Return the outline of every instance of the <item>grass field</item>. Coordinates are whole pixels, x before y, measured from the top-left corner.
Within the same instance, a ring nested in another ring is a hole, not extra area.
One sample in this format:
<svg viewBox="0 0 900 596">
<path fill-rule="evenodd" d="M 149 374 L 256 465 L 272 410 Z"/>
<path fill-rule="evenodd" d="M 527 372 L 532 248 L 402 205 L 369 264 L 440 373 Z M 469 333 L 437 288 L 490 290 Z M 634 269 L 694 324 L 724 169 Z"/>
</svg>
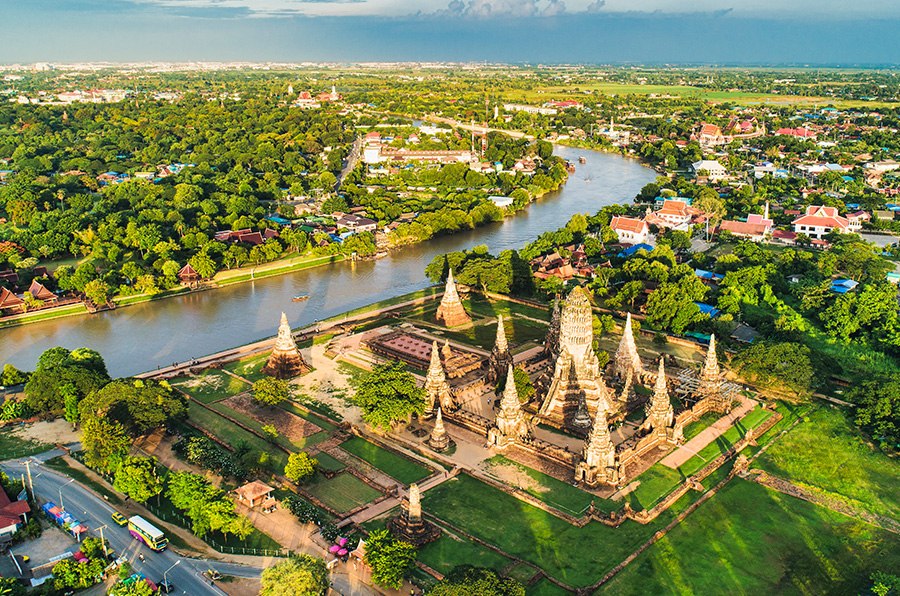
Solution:
<svg viewBox="0 0 900 596">
<path fill-rule="evenodd" d="M 640 556 L 601 590 L 603 594 L 625 595 L 670 594 L 866 594 L 867 576 L 874 570 L 892 571 L 900 567 L 900 537 L 803 501 L 771 491 L 751 482 L 735 479 L 670 533 Z"/>
<path fill-rule="evenodd" d="M 705 429 L 721 418 L 721 414 L 714 412 L 706 412 L 701 418 L 696 421 L 686 425 L 683 432 L 685 441 L 688 441 L 698 435 Z"/>
<path fill-rule="evenodd" d="M 478 313 L 472 313 L 476 316 L 476 324 L 465 328 L 450 330 L 437 323 L 435 317 L 438 303 L 432 303 L 409 312 L 405 315 L 405 319 L 417 325 L 425 325 L 434 327 L 441 336 L 460 343 L 476 346 L 489 351 L 495 343 L 497 329 L 494 320 L 484 325 L 477 317 Z M 504 315 L 504 327 L 508 341 L 514 346 L 518 346 L 530 341 L 542 341 L 547 332 L 547 325 L 521 317 L 509 318 Z M 484 316 L 494 317 L 494 313 L 488 312 Z M 467 308 L 470 303 L 466 301 Z"/>
<path fill-rule="evenodd" d="M 523 476 L 522 482 L 518 482 L 504 474 L 504 481 L 521 489 L 540 500 L 567 513 L 577 516 L 581 515 L 589 506 L 592 501 L 600 511 L 612 511 L 622 508 L 619 504 L 595 496 L 569 484 L 500 455 L 497 455 L 486 461 L 492 467 L 512 467 L 519 475 Z"/>
<path fill-rule="evenodd" d="M 238 426 L 215 412 L 208 410 L 197 404 L 191 403 L 188 408 L 188 416 L 191 422 L 205 429 L 226 444 L 234 446 L 245 444 L 255 451 L 268 453 L 274 469 L 282 470 L 287 461 L 287 454 L 264 439 Z"/>
<path fill-rule="evenodd" d="M 439 539 L 422 547 L 417 558 L 430 567 L 444 574 L 448 573 L 457 565 L 470 564 L 494 569 L 498 572 L 511 562 L 509 558 L 478 544 L 456 537 L 444 531 Z"/>
<path fill-rule="evenodd" d="M 194 377 L 180 377 L 172 380 L 172 385 L 194 398 L 206 404 L 226 398 L 251 389 L 250 385 L 224 372 L 213 369 L 209 369 Z"/>
<path fill-rule="evenodd" d="M 337 472 L 346 468 L 345 464 L 327 453 L 323 452 L 319 452 L 313 456 L 318 462 L 318 467 L 325 470 Z"/>
<path fill-rule="evenodd" d="M 225 402 L 210 403 L 210 408 L 222 414 L 240 422 L 240 423 L 265 437 L 262 425 L 271 423 L 264 418 L 260 421 L 240 411 L 233 409 Z M 304 437 L 297 437 L 293 438 L 280 434 L 275 439 L 275 443 L 289 451 L 295 451 L 313 446 L 327 439 L 329 434 L 324 431 L 319 431 Z M 273 409 L 272 414 L 273 418 L 279 414 L 279 409 Z M 273 450 L 271 444 L 269 450 Z"/>
<path fill-rule="evenodd" d="M 824 406 L 809 413 L 808 422 L 802 422 L 779 440 L 757 460 L 755 466 L 809 488 L 823 492 L 834 498 L 875 514 L 884 515 L 895 519 L 900 518 L 900 462 L 888 456 L 866 441 L 841 410 Z"/>
<path fill-rule="evenodd" d="M 366 462 L 405 485 L 420 481 L 431 475 L 432 471 L 424 466 L 397 455 L 360 437 L 353 437 L 340 445 L 341 448 Z"/>
<path fill-rule="evenodd" d="M 543 578 L 532 586 L 528 587 L 526 591 L 526 596 L 569 596 L 570 592 L 561 588 L 546 578 Z"/>
<path fill-rule="evenodd" d="M 378 491 L 349 473 L 341 473 L 330 479 L 318 473 L 304 488 L 308 493 L 339 513 L 344 513 L 364 504 L 372 501 L 381 495 Z"/>
<path fill-rule="evenodd" d="M 540 509 L 523 502 L 470 476 L 464 474 L 445 482 L 424 493 L 424 510 L 513 555 L 541 568 L 547 573 L 575 587 L 580 587 L 594 583 L 697 497 L 697 493 L 689 493 L 648 526 L 629 521 L 614 529 L 594 521 L 581 529 Z"/>
<path fill-rule="evenodd" d="M 286 402 L 282 402 L 278 407 L 310 422 L 329 432 L 337 428 L 336 426 L 321 416 L 312 413 L 288 401 Z"/>
<path fill-rule="evenodd" d="M 262 368 L 264 367 L 269 355 L 268 353 L 263 353 L 251 357 L 228 363 L 224 367 L 224 369 L 247 379 L 252 383 L 266 376 L 262 373 Z"/>
<path fill-rule="evenodd" d="M 52 448 L 52 446 L 41 442 L 19 437 L 17 431 L 12 429 L 12 427 L 5 427 L 0 433 L 0 461 L 22 457 L 24 457 L 45 451 Z"/>
</svg>

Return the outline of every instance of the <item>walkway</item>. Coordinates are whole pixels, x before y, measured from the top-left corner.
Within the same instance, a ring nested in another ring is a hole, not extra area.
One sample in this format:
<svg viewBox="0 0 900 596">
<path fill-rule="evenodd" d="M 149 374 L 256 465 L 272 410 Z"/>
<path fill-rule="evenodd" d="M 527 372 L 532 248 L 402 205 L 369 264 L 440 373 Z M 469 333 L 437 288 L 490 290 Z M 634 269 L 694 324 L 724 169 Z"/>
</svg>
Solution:
<svg viewBox="0 0 900 596">
<path fill-rule="evenodd" d="M 664 466 L 674 469 L 678 468 L 723 434 L 756 406 L 756 402 L 745 397 L 741 397 L 739 406 L 715 422 L 696 436 L 664 458 L 661 462 Z"/>
</svg>

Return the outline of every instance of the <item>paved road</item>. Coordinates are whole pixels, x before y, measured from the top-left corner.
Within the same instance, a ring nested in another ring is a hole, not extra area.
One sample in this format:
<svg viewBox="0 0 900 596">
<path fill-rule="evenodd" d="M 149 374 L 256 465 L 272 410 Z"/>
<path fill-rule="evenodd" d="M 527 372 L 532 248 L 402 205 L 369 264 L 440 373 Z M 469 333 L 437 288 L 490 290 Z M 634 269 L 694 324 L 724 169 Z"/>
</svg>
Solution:
<svg viewBox="0 0 900 596">
<path fill-rule="evenodd" d="M 126 527 L 120 527 L 113 523 L 110 516 L 114 509 L 111 505 L 76 482 L 70 482 L 70 478 L 43 465 L 43 461 L 60 454 L 60 452 L 50 452 L 30 458 L 35 494 L 43 501 L 49 500 L 59 505 L 59 493 L 61 489 L 64 507 L 88 526 L 92 535 L 99 536 L 98 527 L 105 525 L 104 536 L 118 556 L 126 556 L 136 571 L 142 572 L 153 582 L 161 581 L 164 572 L 177 562 L 177 566 L 167 572 L 167 578 L 175 587 L 175 593 L 192 595 L 211 594 L 222 595 L 222 591 L 210 585 L 202 573 L 211 567 L 223 574 L 242 577 L 259 577 L 261 570 L 248 566 L 182 557 L 170 549 L 157 553 L 132 538 Z M 18 477 L 25 472 L 24 460 L 5 461 L 0 466 L 11 476 Z M 140 561 L 137 554 L 143 554 L 146 560 Z"/>
<path fill-rule="evenodd" d="M 363 141 L 363 137 L 357 137 L 357 138 L 352 145 L 351 150 L 347 158 L 346 158 L 344 166 L 338 177 L 336 185 L 336 191 L 340 190 L 346 177 L 352 172 L 356 165 L 361 154 Z"/>
</svg>

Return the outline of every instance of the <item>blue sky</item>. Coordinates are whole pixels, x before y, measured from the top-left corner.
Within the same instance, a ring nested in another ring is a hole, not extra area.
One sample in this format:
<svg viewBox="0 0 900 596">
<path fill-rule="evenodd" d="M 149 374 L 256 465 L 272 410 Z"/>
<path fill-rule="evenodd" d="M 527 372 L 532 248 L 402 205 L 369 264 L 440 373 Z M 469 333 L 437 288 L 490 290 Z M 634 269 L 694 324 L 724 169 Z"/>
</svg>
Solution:
<svg viewBox="0 0 900 596">
<path fill-rule="evenodd" d="M 900 64 L 900 2 L 894 0 L 572 0 L 0 0 L 4 16 L 4 34 L 0 46 L 0 62 L 109 60 L 419 61 L 588 62 L 807 64 Z"/>
</svg>

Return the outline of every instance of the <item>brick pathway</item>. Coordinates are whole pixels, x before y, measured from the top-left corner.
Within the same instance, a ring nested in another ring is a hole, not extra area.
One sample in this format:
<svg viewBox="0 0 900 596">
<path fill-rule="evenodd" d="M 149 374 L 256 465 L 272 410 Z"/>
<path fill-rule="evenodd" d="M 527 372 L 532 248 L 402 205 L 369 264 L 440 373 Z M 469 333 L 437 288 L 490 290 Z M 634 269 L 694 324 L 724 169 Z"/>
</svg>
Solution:
<svg viewBox="0 0 900 596">
<path fill-rule="evenodd" d="M 740 405 L 705 429 L 699 434 L 660 461 L 663 465 L 672 469 L 676 469 L 682 465 L 719 437 L 756 406 L 756 402 L 745 397 L 740 397 Z"/>
</svg>

